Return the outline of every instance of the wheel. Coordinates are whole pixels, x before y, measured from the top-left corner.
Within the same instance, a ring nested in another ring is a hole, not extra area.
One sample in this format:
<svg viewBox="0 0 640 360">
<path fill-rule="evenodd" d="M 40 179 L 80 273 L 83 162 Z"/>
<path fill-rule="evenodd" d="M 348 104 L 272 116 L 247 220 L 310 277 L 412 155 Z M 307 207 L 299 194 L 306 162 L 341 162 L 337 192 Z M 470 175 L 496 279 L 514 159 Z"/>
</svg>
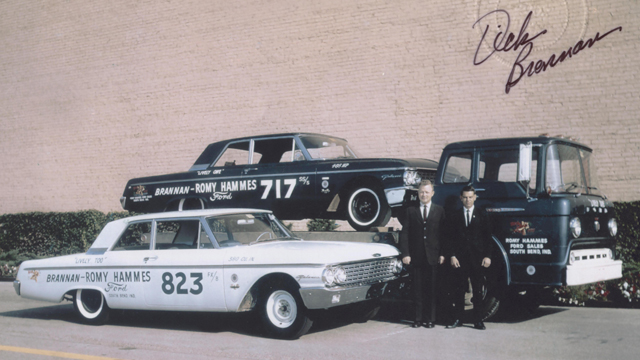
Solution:
<svg viewBox="0 0 640 360">
<path fill-rule="evenodd" d="M 494 292 L 486 278 L 485 281 L 485 285 L 482 291 L 483 297 L 480 303 L 480 315 L 482 320 L 486 320 L 496 315 L 500 307 L 500 301 L 496 294 L 496 290 Z M 471 314 L 474 310 L 474 306 L 471 302 L 471 298 L 473 293 L 472 288 L 469 282 L 469 291 L 465 293 L 465 312 Z"/>
<path fill-rule="evenodd" d="M 387 224 L 391 216 L 391 210 L 385 200 L 381 198 L 374 190 L 365 187 L 357 189 L 351 193 L 347 205 L 347 220 L 352 227 L 358 231 L 367 231 L 372 227 L 383 226 Z"/>
<path fill-rule="evenodd" d="M 297 290 L 289 286 L 278 284 L 273 284 L 265 287 L 259 306 L 261 320 L 268 335 L 275 338 L 286 339 L 296 339 L 303 335 L 310 329 L 312 322 L 307 315 L 307 311 Z"/>
<path fill-rule="evenodd" d="M 78 289 L 75 294 L 73 301 L 75 310 L 86 324 L 99 325 L 103 324 L 108 320 L 109 314 L 109 308 L 101 292 L 97 290 L 83 289 Z"/>
</svg>

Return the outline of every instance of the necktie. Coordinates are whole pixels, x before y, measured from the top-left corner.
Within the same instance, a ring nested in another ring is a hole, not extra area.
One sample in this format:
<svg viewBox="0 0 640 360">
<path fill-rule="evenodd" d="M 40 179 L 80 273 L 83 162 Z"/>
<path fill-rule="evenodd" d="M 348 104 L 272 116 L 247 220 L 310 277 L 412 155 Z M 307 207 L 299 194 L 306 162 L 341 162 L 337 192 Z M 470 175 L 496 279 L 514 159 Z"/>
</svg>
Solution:
<svg viewBox="0 0 640 360">
<path fill-rule="evenodd" d="M 427 207 L 425 204 L 423 207 L 423 221 L 426 222 L 427 218 Z"/>
<path fill-rule="evenodd" d="M 471 220 L 470 213 L 470 212 L 467 208 L 466 213 L 466 221 L 467 219 L 466 224 L 468 228 L 469 225 Z"/>
</svg>

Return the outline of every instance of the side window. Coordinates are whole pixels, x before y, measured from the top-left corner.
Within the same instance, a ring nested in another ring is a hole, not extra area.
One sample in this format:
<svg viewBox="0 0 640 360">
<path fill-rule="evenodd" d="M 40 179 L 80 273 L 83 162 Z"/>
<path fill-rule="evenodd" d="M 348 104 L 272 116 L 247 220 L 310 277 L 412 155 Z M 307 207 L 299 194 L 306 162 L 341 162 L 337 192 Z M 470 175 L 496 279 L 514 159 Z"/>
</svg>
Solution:
<svg viewBox="0 0 640 360">
<path fill-rule="evenodd" d="M 254 153 L 252 163 L 255 164 L 269 164 L 292 161 L 291 158 L 291 154 L 294 144 L 294 138 L 276 138 L 274 139 L 268 139 L 256 140 L 254 143 Z M 285 153 L 289 153 L 288 157 L 285 156 Z"/>
<path fill-rule="evenodd" d="M 450 156 L 446 161 L 446 166 L 444 172 L 443 183 L 468 183 L 471 175 L 472 159 L 472 153 L 462 153 L 460 154 L 454 154 Z"/>
<path fill-rule="evenodd" d="M 241 141 L 243 142 L 234 143 L 229 145 L 218 159 L 214 165 L 217 167 L 239 165 L 244 165 L 248 164 L 249 160 L 249 141 Z"/>
<path fill-rule="evenodd" d="M 188 220 L 180 220 L 158 221 L 156 227 L 156 234 L 155 249 L 161 250 L 168 249 L 194 249 L 198 248 L 200 243 L 200 248 L 205 248 L 211 244 L 211 242 L 207 235 L 203 230 L 200 221 L 196 219 L 190 219 Z"/>
<path fill-rule="evenodd" d="M 112 250 L 116 251 L 127 250 L 149 250 L 150 246 L 151 232 L 151 221 L 147 222 L 143 222 L 130 224 L 121 236 Z"/>
<path fill-rule="evenodd" d="M 302 152 L 296 143 L 294 139 L 291 139 L 292 144 L 290 150 L 287 151 L 283 153 L 281 159 L 280 158 L 280 163 L 289 162 L 302 161 L 306 160 L 303 153 Z"/>
<path fill-rule="evenodd" d="M 480 160 L 478 170 L 478 182 L 517 182 L 517 172 L 519 153 L 519 149 L 501 149 L 497 150 L 484 151 L 480 155 Z M 534 148 L 532 152 L 531 173 L 531 180 L 529 184 L 530 189 L 535 189 L 536 183 L 537 167 L 538 149 Z"/>
</svg>

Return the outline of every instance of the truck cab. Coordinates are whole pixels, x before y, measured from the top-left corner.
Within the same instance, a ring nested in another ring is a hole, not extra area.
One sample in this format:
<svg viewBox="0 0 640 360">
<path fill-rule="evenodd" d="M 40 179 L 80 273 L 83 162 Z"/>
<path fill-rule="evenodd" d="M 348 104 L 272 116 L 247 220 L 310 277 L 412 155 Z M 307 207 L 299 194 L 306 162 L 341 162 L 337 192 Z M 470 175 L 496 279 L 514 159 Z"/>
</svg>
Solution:
<svg viewBox="0 0 640 360">
<path fill-rule="evenodd" d="M 470 185 L 476 189 L 477 198 L 476 205 L 486 210 L 491 220 L 495 248 L 491 266 L 494 276 L 487 282 L 492 289 L 485 289 L 487 318 L 497 309 L 496 294 L 533 292 L 546 286 L 580 285 L 622 277 L 622 262 L 616 259 L 616 245 L 617 221 L 614 215 L 614 206 L 599 187 L 592 149 L 573 140 L 561 137 L 541 137 L 492 139 L 451 143 L 444 148 L 434 181 L 435 189 L 434 202 L 443 206 L 448 214 L 461 206 L 460 193 L 463 186 Z"/>
</svg>

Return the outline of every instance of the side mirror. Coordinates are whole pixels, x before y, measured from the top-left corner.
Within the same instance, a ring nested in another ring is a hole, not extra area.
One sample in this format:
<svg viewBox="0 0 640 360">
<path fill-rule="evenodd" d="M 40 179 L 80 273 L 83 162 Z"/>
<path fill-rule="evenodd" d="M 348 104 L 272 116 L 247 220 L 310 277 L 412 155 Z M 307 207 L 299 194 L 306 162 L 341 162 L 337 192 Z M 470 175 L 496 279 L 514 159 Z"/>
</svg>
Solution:
<svg viewBox="0 0 640 360">
<path fill-rule="evenodd" d="M 517 175 L 517 181 L 523 186 L 528 198 L 528 190 L 529 184 L 531 180 L 531 173 L 532 151 L 532 144 L 533 143 L 529 142 L 525 144 L 520 144 L 519 157 Z"/>
</svg>

